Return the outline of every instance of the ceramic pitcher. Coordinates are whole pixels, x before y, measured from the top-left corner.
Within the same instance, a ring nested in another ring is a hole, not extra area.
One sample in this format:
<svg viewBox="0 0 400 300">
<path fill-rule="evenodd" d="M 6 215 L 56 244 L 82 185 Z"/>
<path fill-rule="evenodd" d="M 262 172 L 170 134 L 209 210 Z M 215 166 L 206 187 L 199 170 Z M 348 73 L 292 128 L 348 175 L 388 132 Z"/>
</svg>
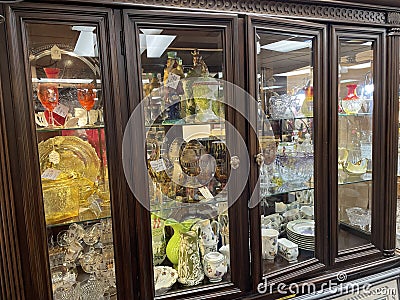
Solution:
<svg viewBox="0 0 400 300">
<path fill-rule="evenodd" d="M 204 278 L 204 274 L 201 262 L 199 250 L 198 239 L 197 233 L 194 231 L 189 231 L 181 234 L 181 241 L 179 251 L 178 276 L 178 281 L 182 284 L 188 286 L 194 286 L 200 284 Z"/>
<path fill-rule="evenodd" d="M 206 244 L 210 244 L 218 241 L 220 225 L 217 221 L 212 221 L 211 223 L 209 219 L 207 219 L 201 221 L 197 224 L 201 241 L 201 243 Z"/>
</svg>

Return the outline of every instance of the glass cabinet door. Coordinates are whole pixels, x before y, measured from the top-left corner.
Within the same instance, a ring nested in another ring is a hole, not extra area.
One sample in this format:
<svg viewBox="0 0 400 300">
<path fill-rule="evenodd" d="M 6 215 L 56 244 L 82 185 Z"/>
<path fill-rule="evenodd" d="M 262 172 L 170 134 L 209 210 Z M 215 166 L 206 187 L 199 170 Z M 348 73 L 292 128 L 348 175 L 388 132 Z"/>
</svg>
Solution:
<svg viewBox="0 0 400 300">
<path fill-rule="evenodd" d="M 155 294 L 172 293 L 189 287 L 203 287 L 214 283 L 230 281 L 229 258 L 229 222 L 226 184 L 229 177 L 229 153 L 226 146 L 225 123 L 225 109 L 223 103 L 217 100 L 224 96 L 223 84 L 219 79 L 225 79 L 223 32 L 218 30 L 200 30 L 173 28 L 162 26 L 147 27 L 139 26 L 140 38 L 143 93 L 146 133 L 146 141 L 152 234 L 152 243 L 155 286 Z M 166 276 L 170 281 L 165 284 Z"/>
<path fill-rule="evenodd" d="M 260 184 L 262 260 L 263 273 L 269 273 L 290 266 L 297 262 L 302 262 L 314 257 L 315 253 L 314 190 L 314 142 L 315 138 L 314 125 L 314 53 L 315 37 L 310 35 L 292 34 L 282 32 L 257 29 L 256 34 L 257 73 L 258 119 L 259 161 L 260 166 L 259 177 Z"/>
<path fill-rule="evenodd" d="M 49 264 L 54 299 L 85 299 L 116 298 L 116 287 L 108 167 L 103 114 L 104 103 L 101 60 L 99 56 L 98 25 L 78 24 L 28 22 L 26 26 L 27 49 L 30 63 L 34 115 L 31 119 L 35 121 L 43 198 L 45 221 L 47 227 Z"/>
<path fill-rule="evenodd" d="M 339 37 L 338 48 L 338 129 L 338 220 L 339 224 L 338 239 L 338 251 L 371 243 L 371 220 L 373 205 L 372 189 L 373 181 L 372 171 L 373 150 L 373 128 L 374 88 L 374 49 L 375 39 L 362 39 Z"/>
<path fill-rule="evenodd" d="M 235 253 L 238 257 L 241 246 L 248 247 L 248 240 L 235 241 L 236 232 L 232 233 L 231 206 L 235 204 L 232 198 L 232 172 L 236 167 L 234 154 L 230 148 L 230 130 L 236 130 L 229 124 L 227 104 L 230 100 L 228 94 L 234 73 L 229 24 L 234 18 L 221 19 L 221 23 L 205 24 L 205 18 L 197 16 L 192 20 L 182 15 L 176 15 L 172 22 L 167 18 L 153 22 L 151 16 L 131 15 L 135 30 L 127 31 L 126 40 L 136 37 L 140 88 L 140 100 L 133 114 L 139 109 L 143 115 L 137 119 L 131 115 L 131 121 L 141 119 L 141 123 L 125 131 L 124 145 L 136 149 L 143 147 L 131 138 L 137 130 L 144 130 L 145 150 L 142 158 L 137 156 L 138 149 L 131 152 L 135 159 L 131 167 L 125 167 L 125 171 L 137 167 L 137 162 L 145 157 L 145 170 L 139 169 L 137 175 L 131 177 L 140 191 L 137 177 L 145 175 L 147 188 L 144 200 L 134 189 L 134 194 L 141 205 L 140 210 L 145 211 L 147 220 L 139 227 L 144 237 L 143 231 L 150 229 L 149 242 L 151 246 L 148 252 L 142 253 L 143 261 L 151 257 L 151 261 L 143 267 L 146 273 L 154 275 L 152 285 L 144 281 L 147 297 L 183 297 L 190 293 L 211 293 L 224 287 L 235 286 L 236 282 L 244 279 L 240 274 L 240 268 L 229 255 Z M 236 225 L 245 224 L 246 210 L 235 213 Z M 248 251 L 238 264 L 245 263 Z M 233 278 L 234 272 L 239 280 Z M 154 291 L 149 292 L 147 286 Z"/>
</svg>

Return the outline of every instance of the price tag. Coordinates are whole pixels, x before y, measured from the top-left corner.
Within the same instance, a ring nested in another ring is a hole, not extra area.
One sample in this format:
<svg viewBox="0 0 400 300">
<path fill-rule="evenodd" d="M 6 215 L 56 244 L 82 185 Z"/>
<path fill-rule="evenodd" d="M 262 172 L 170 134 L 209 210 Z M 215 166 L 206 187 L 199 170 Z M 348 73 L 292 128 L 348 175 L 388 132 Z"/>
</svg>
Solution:
<svg viewBox="0 0 400 300">
<path fill-rule="evenodd" d="M 53 150 L 52 150 L 49 155 L 49 161 L 54 164 L 59 164 L 60 160 L 60 155 L 57 151 Z"/>
<path fill-rule="evenodd" d="M 51 49 L 51 59 L 54 60 L 61 60 L 61 52 L 60 48 L 58 48 L 55 44 Z"/>
<path fill-rule="evenodd" d="M 159 160 L 151 161 L 150 160 L 150 164 L 152 168 L 155 172 L 160 172 L 166 170 L 166 167 L 163 159 L 157 159 Z"/>
<path fill-rule="evenodd" d="M 41 176 L 42 179 L 45 179 L 56 180 L 57 178 L 61 173 L 61 171 L 56 169 L 53 169 L 49 168 L 51 169 L 46 169 Z"/>
<path fill-rule="evenodd" d="M 169 75 L 167 81 L 165 85 L 168 87 L 175 89 L 176 89 L 179 83 L 181 77 L 178 75 L 172 73 L 170 74 Z"/>
<path fill-rule="evenodd" d="M 372 159 L 372 143 L 364 143 L 366 144 L 362 144 L 360 148 L 361 148 L 361 155 L 363 158 Z"/>
<path fill-rule="evenodd" d="M 56 108 L 52 111 L 63 118 L 65 118 L 67 116 L 69 109 L 68 107 L 60 103 L 55 107 Z"/>
<path fill-rule="evenodd" d="M 203 186 L 204 187 L 200 187 L 199 190 L 202 195 L 207 199 L 213 199 L 214 197 L 210 191 L 207 187 Z"/>
</svg>

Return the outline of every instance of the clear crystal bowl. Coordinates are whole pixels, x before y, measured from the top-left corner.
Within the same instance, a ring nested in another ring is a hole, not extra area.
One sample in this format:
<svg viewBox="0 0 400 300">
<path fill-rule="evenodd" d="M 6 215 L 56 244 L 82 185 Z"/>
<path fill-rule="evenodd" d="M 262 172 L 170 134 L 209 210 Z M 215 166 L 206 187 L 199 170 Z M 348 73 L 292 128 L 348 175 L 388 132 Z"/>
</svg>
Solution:
<svg viewBox="0 0 400 300">
<path fill-rule="evenodd" d="M 280 176 L 285 183 L 282 187 L 282 189 L 289 190 L 293 190 L 306 187 L 306 182 L 310 180 L 313 175 L 314 163 L 314 158 L 313 153 L 303 152 L 286 152 L 277 156 L 277 164 Z"/>
<path fill-rule="evenodd" d="M 359 112 L 362 106 L 363 102 L 363 100 L 359 99 L 355 99 L 353 100 L 342 100 L 341 104 L 344 111 L 348 114 L 354 114 Z"/>
<path fill-rule="evenodd" d="M 348 217 L 351 224 L 354 225 L 359 226 L 362 230 L 366 230 L 366 226 L 368 225 L 370 229 L 371 223 L 371 211 L 369 210 L 358 207 L 353 207 L 351 208 L 347 208 L 346 211 Z"/>
<path fill-rule="evenodd" d="M 291 109 L 292 104 L 293 100 L 291 96 L 286 94 L 283 95 L 270 97 L 269 101 L 270 103 L 270 113 L 272 118 L 277 119 L 288 117 L 293 117 L 293 113 Z"/>
</svg>

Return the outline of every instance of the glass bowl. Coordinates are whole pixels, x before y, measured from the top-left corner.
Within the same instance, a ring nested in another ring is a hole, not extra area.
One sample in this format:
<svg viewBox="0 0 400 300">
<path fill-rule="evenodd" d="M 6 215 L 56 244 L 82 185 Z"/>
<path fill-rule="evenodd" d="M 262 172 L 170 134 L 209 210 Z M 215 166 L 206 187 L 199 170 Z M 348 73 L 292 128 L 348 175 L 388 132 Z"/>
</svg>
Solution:
<svg viewBox="0 0 400 300">
<path fill-rule="evenodd" d="M 288 152 L 281 154 L 277 155 L 277 164 L 280 176 L 285 183 L 281 186 L 281 191 L 286 190 L 286 191 L 299 189 L 307 187 L 305 183 L 310 180 L 313 175 L 314 163 L 314 157 L 312 153 L 302 152 Z"/>
<path fill-rule="evenodd" d="M 359 226 L 362 230 L 366 230 L 367 225 L 368 225 L 370 229 L 371 223 L 371 211 L 369 210 L 358 207 L 354 207 L 350 208 L 347 208 L 346 211 L 348 217 L 351 224 L 354 225 Z"/>
<path fill-rule="evenodd" d="M 363 102 L 363 100 L 359 99 L 356 99 L 352 100 L 342 100 L 341 105 L 346 114 L 355 114 L 359 112 L 362 106 Z"/>
<path fill-rule="evenodd" d="M 274 119 L 278 119 L 288 117 L 293 117 L 293 113 L 291 109 L 293 100 L 291 96 L 286 94 L 283 95 L 270 97 L 269 101 L 270 103 L 270 109 L 271 117 Z"/>
</svg>

